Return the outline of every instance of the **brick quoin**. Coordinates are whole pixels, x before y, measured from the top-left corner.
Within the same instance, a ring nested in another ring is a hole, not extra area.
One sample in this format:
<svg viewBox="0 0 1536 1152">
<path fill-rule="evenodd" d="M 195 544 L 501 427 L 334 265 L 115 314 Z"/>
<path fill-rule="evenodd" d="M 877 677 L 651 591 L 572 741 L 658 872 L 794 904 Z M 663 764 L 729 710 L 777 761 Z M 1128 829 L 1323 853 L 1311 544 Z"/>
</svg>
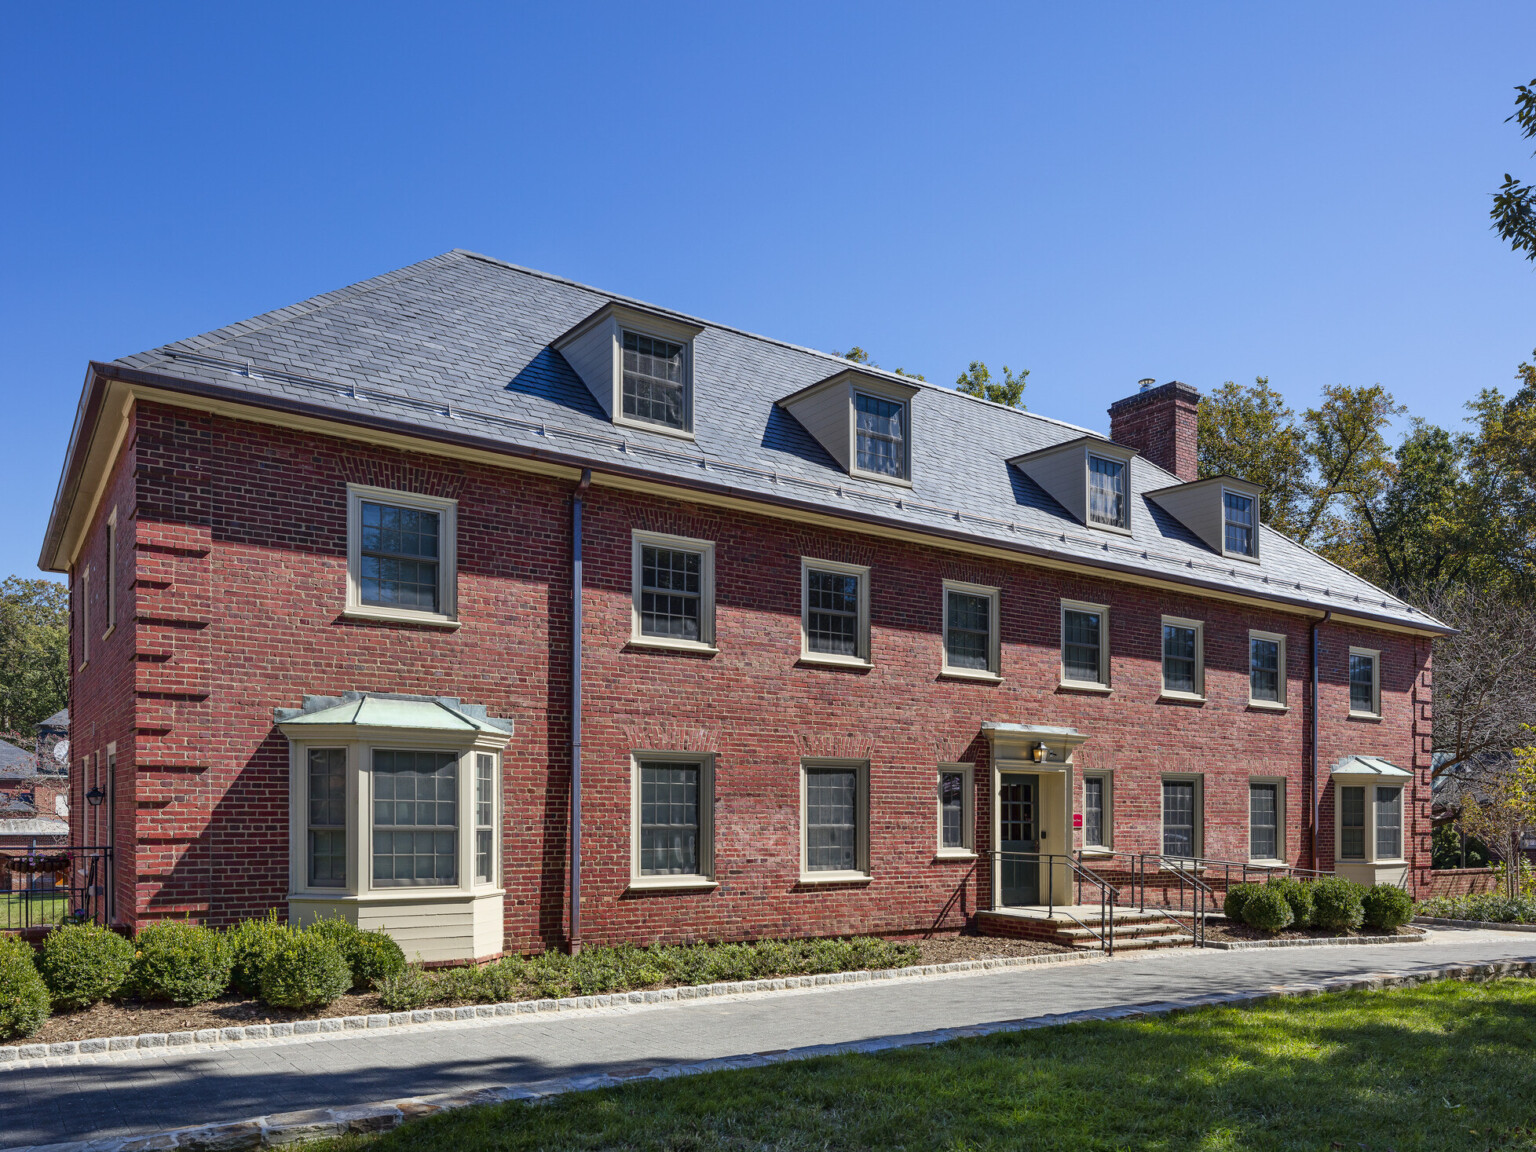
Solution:
<svg viewBox="0 0 1536 1152">
<path fill-rule="evenodd" d="M 1285 779 L 1285 858 L 1308 866 L 1309 619 L 1299 615 L 879 537 L 851 522 L 842 530 L 607 487 L 599 475 L 587 495 L 584 552 L 583 940 L 602 943 L 957 931 L 991 901 L 986 861 L 936 860 L 936 764 L 975 763 L 977 849 L 989 849 L 987 721 L 1074 726 L 1087 735 L 1076 769 L 1114 771 L 1113 835 L 1117 849 L 1160 851 L 1162 773 L 1204 774 L 1205 856 L 1247 859 L 1249 777 Z M 71 709 L 76 764 L 116 741 L 117 918 L 130 926 L 176 916 L 223 924 L 285 906 L 288 889 L 288 750 L 271 710 L 299 705 L 304 694 L 353 690 L 453 695 L 516 723 L 503 759 L 505 948 L 523 953 L 561 945 L 566 930 L 571 638 L 571 481 L 139 401 L 74 572 L 102 570 L 105 516 L 119 510 L 119 625 L 73 679 Z M 1379 755 L 1416 772 L 1405 813 L 1405 846 L 1417 887 L 1429 884 L 1430 641 L 1403 633 L 1326 623 L 1321 632 L 1320 867 L 1332 868 L 1333 818 L 1328 766 L 1345 754 Z M 346 486 L 350 481 L 458 500 L 458 630 L 346 619 Z M 641 748 L 716 753 L 715 891 L 629 893 L 630 752 Z M 716 655 L 630 647 L 631 532 L 639 528 L 716 542 Z M 799 884 L 799 764 L 807 755 L 870 760 L 869 883 L 810 887 Z M 870 566 L 872 670 L 862 671 L 799 664 L 801 556 Z M 940 678 L 942 580 L 950 578 L 1001 588 L 1002 684 Z M 1064 597 L 1108 604 L 1112 693 L 1104 697 L 1059 689 L 1059 601 Z M 1160 616 L 1203 619 L 1207 700 L 1202 706 L 1161 701 Z M 1287 636 L 1287 713 L 1248 708 L 1248 629 Z M 1347 651 L 1352 643 L 1382 650 L 1380 721 L 1348 720 Z M 83 778 L 74 777 L 71 812 L 85 812 Z"/>
</svg>

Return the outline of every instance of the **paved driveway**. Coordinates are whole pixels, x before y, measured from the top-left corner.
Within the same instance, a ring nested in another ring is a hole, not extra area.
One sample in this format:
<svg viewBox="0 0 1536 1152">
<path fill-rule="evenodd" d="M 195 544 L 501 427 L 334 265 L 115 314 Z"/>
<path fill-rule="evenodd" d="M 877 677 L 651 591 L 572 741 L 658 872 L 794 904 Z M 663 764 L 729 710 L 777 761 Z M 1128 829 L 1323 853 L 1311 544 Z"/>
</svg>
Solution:
<svg viewBox="0 0 1536 1152">
<path fill-rule="evenodd" d="M 1157 1002 L 1381 971 L 1536 957 L 1536 941 L 1530 934 L 1439 930 L 1424 944 L 1239 951 L 1184 950 L 1127 955 L 1099 963 L 999 970 L 886 984 L 864 984 L 586 1013 L 513 1017 L 268 1046 L 238 1046 L 222 1051 L 132 1053 L 126 1060 L 0 1071 L 0 1148 L 141 1133 L 267 1114 L 606 1072 L 628 1066 L 678 1063 L 818 1044 L 843 1043 L 1059 1013 Z"/>
</svg>

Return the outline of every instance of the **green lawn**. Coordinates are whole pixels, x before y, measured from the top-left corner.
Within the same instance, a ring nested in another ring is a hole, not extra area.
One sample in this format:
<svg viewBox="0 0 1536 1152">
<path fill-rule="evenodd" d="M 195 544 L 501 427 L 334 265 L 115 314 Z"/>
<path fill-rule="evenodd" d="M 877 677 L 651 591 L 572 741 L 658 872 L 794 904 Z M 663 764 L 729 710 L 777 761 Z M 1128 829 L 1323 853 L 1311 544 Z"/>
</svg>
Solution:
<svg viewBox="0 0 1536 1152">
<path fill-rule="evenodd" d="M 0 893 L 0 930 L 12 930 L 31 925 L 58 924 L 69 912 L 67 895 L 46 895 L 29 897 L 16 893 Z"/>
<path fill-rule="evenodd" d="M 1369 1149 L 1536 1149 L 1536 981 L 1507 980 L 1488 984 L 1441 983 L 1381 993 L 1348 993 L 1141 1020 L 1071 1025 L 864 1056 L 834 1057 L 565 1095 L 545 1101 L 465 1109 L 414 1122 L 382 1137 L 331 1140 L 326 1152 L 416 1152 L 481 1152 L 492 1149 L 820 1150 L 827 1149 Z"/>
</svg>

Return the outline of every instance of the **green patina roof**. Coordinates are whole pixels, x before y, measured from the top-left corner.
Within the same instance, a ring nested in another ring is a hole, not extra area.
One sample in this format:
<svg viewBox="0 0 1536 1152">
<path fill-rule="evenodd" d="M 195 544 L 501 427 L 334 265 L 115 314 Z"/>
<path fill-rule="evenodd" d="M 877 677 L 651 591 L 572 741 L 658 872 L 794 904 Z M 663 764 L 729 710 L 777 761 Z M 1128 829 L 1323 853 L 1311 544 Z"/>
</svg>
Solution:
<svg viewBox="0 0 1536 1152">
<path fill-rule="evenodd" d="M 1342 758 L 1331 767 L 1331 775 L 1373 775 L 1392 778 L 1411 779 L 1413 772 L 1400 768 L 1381 758 L 1372 756 L 1355 755 Z"/>
<path fill-rule="evenodd" d="M 339 697 L 306 696 L 302 709 L 275 709 L 274 721 L 284 727 L 303 725 L 348 725 L 360 727 L 467 732 L 476 731 L 506 734 L 512 732 L 512 721 L 487 717 L 484 705 L 466 705 L 456 698 L 377 693 L 348 692 Z"/>
</svg>

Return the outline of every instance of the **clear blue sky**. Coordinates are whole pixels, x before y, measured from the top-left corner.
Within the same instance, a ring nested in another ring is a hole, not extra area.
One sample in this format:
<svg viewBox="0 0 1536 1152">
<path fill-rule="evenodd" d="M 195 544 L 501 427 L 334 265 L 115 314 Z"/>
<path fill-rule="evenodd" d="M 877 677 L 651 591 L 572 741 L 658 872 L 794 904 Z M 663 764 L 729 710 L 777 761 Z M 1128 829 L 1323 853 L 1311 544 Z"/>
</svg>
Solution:
<svg viewBox="0 0 1536 1152">
<path fill-rule="evenodd" d="M 865 346 L 879 362 L 950 382 L 971 358 L 1030 369 L 1030 408 L 1093 427 L 1138 378 L 1181 379 L 1202 389 L 1264 373 L 1300 408 L 1328 383 L 1384 384 L 1420 416 L 1454 425 L 1478 388 L 1509 385 L 1515 365 L 1536 347 L 1536 267 L 1510 253 L 1488 229 L 1489 194 L 1507 170 L 1536 178 L 1536 164 L 1511 124 L 1512 86 L 1536 76 L 1536 4 L 670 5 L 9 4 L 1 17 L 0 329 L 9 362 L 0 382 L 0 573 L 32 574 L 86 364 L 194 334 L 460 246 L 813 347 Z"/>
</svg>

